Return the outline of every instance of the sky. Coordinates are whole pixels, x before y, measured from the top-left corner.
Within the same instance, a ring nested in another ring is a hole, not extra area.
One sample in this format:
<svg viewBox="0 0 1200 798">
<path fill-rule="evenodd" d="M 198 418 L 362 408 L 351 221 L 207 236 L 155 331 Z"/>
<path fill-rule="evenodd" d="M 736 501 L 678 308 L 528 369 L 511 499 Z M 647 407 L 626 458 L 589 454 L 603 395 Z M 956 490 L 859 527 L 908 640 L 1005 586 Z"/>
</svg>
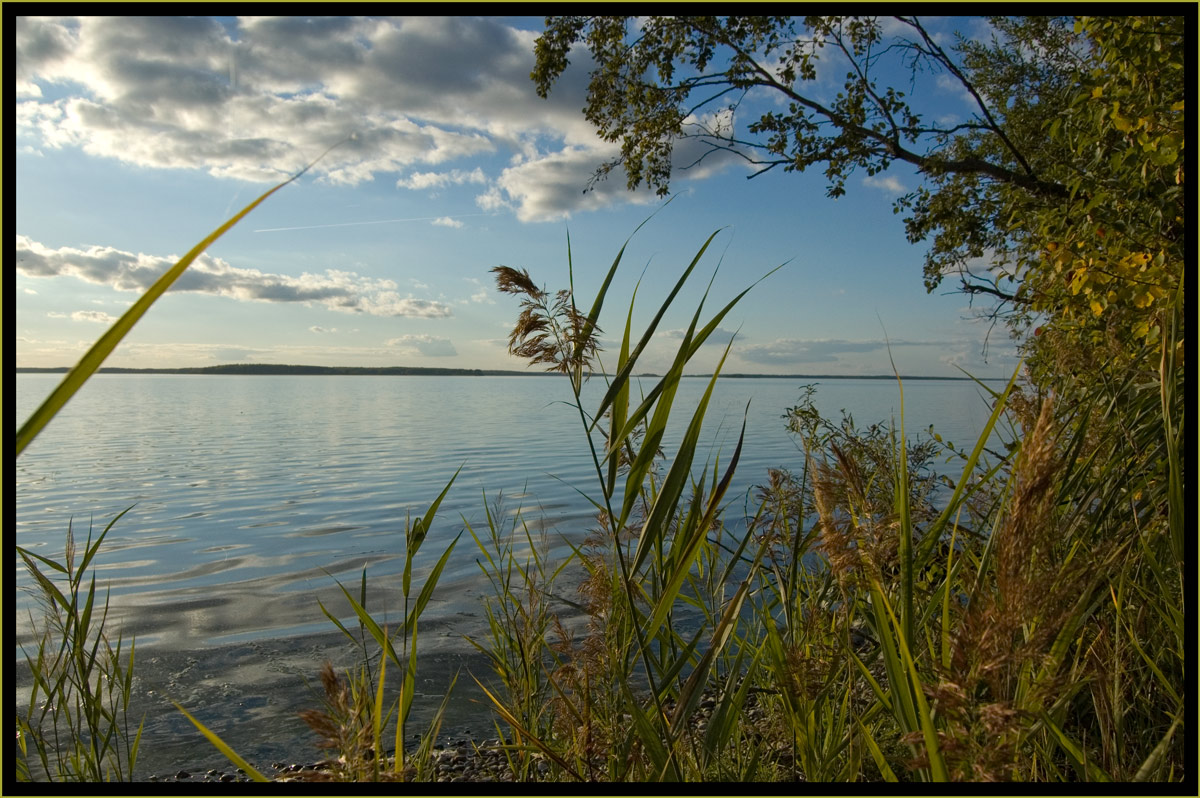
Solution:
<svg viewBox="0 0 1200 798">
<path fill-rule="evenodd" d="M 530 76 L 541 18 L 20 18 L 15 19 L 16 148 L 15 269 L 11 271 L 17 367 L 69 366 L 180 256 L 250 201 L 339 142 L 313 169 L 273 196 L 207 250 L 149 312 L 103 365 L 140 368 L 252 363 L 526 370 L 526 364 L 506 351 L 519 300 L 496 290 L 490 270 L 499 265 L 527 269 L 536 283 L 552 291 L 568 286 L 570 264 L 579 305 L 589 307 L 604 275 L 628 240 L 600 322 L 605 359 L 612 361 L 632 298 L 635 334 L 650 320 L 680 274 L 715 232 L 692 280 L 665 317 L 638 371 L 664 371 L 710 281 L 703 319 L 782 263 L 729 313 L 687 371 L 711 371 L 729 344 L 725 373 L 875 375 L 898 371 L 908 375 L 1009 377 L 1016 353 L 1002 325 L 993 326 L 948 284 L 930 295 L 922 283 L 924 244 L 909 244 L 892 202 L 920 185 L 920 175 L 903 163 L 873 177 L 855 172 L 843 197 L 829 200 L 821 171 L 760 174 L 738 157 L 716 152 L 687 169 L 704 151 L 694 139 L 677 145 L 670 203 L 648 190 L 628 191 L 623 172 L 584 189 L 618 145 L 603 142 L 582 114 L 591 60 L 580 50 L 547 99 L 537 97 Z M 967 94 L 938 75 L 922 75 L 912 88 L 922 110 L 942 121 L 966 120 L 974 109 Z M 830 58 L 807 90 L 827 100 L 839 91 L 846 67 Z M 942 42 L 983 33 L 978 19 L 926 20 Z M 774 100 L 752 94 L 729 120 L 740 133 Z"/>
</svg>

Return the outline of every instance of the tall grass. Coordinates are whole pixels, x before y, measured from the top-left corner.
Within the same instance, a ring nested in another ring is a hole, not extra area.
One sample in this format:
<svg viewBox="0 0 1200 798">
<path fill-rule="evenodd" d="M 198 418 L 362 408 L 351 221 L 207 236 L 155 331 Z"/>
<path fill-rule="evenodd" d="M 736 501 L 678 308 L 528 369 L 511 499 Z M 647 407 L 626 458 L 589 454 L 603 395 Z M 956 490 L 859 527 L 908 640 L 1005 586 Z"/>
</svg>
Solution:
<svg viewBox="0 0 1200 798">
<path fill-rule="evenodd" d="M 706 289 L 664 376 L 643 387 L 632 376 L 660 323 L 707 253 L 709 237 L 643 327 L 635 333 L 634 289 L 614 361 L 604 362 L 598 324 L 625 248 L 618 253 L 587 311 L 577 305 L 574 285 L 549 293 L 521 269 L 497 267 L 497 286 L 521 303 L 509 351 L 562 375 L 596 474 L 592 489 L 580 489 L 595 510 L 595 526 L 557 563 L 520 515 L 507 525 L 489 508 L 485 530 L 465 523 L 494 594 L 486 609 L 490 632 L 476 643 L 496 675 L 488 694 L 513 777 L 521 781 L 878 780 L 1178 781 L 1188 777 L 1185 598 L 1184 365 L 1181 361 L 1182 287 L 1160 345 L 1121 371 L 1047 387 L 1022 380 L 1018 369 L 1002 391 L 986 390 L 993 412 L 974 446 L 958 450 L 934 438 L 910 440 L 901 418 L 859 429 L 848 416 L 836 423 L 815 412 L 810 389 L 785 415 L 802 453 L 793 470 L 770 471 L 747 510 L 737 517 L 728 493 L 745 438 L 709 463 L 696 460 L 705 418 L 729 345 L 695 407 L 679 410 L 675 396 L 688 364 L 746 291 L 705 319 Z M 83 576 L 105 534 L 74 564 L 71 539 L 63 562 L 19 551 L 55 617 L 31 661 L 37 695 L 80 693 L 83 703 L 33 701 L 18 727 L 23 752 L 17 775 L 85 779 L 130 776 L 139 744 L 125 720 L 134 658 L 121 665 L 122 640 L 110 647 Z M 404 525 L 403 609 L 394 631 L 369 612 L 365 570 L 357 596 L 341 585 L 357 634 L 322 604 L 320 608 L 360 649 L 360 666 L 343 674 L 322 668 L 323 707 L 304 716 L 335 756 L 316 779 L 375 780 L 427 779 L 441 711 L 413 751 L 404 747 L 418 658 L 418 621 L 459 538 L 446 548 L 423 583 L 414 583 L 413 560 L 453 479 L 424 515 Z M 196 721 L 203 734 L 255 778 L 266 778 Z M 939 454 L 962 470 L 940 485 L 930 466 Z M 585 406 L 583 386 L 588 378 L 606 381 L 600 402 Z M 663 451 L 669 425 L 679 442 L 669 458 Z M 47 574 L 66 577 L 65 593 Z"/>
<path fill-rule="evenodd" d="M 40 630 L 35 653 L 24 652 L 33 681 L 25 714 L 16 717 L 17 752 L 16 771 L 17 780 L 84 781 L 131 781 L 141 740 L 142 721 L 135 728 L 129 714 L 135 655 L 133 641 L 123 653 L 124 639 L 119 634 L 114 645 L 106 626 L 109 608 L 108 593 L 98 605 L 95 576 L 88 580 L 88 570 L 103 541 L 124 512 L 112 520 L 94 541 L 91 527 L 82 551 L 77 550 L 72 529 L 69 525 L 63 559 L 50 559 L 17 545 L 16 549 L 36 585 L 34 591 L 45 611 L 41 624 L 31 617 L 32 628 Z"/>
<path fill-rule="evenodd" d="M 722 500 L 742 449 L 740 439 L 723 470 L 713 463 L 694 476 L 693 454 L 713 382 L 689 418 L 673 461 L 660 461 L 660 447 L 682 369 L 732 302 L 702 326 L 698 308 L 671 367 L 639 403 L 630 399 L 630 373 L 656 325 L 705 250 L 701 249 L 634 346 L 630 306 L 616 362 L 605 368 L 593 335 L 612 271 L 586 316 L 576 307 L 572 286 L 552 294 L 515 268 L 496 268 L 498 287 L 522 301 L 509 350 L 566 375 L 596 470 L 597 527 L 573 555 L 586 572 L 576 603 L 588 620 L 581 639 L 561 625 L 544 600 L 555 591 L 536 555 L 520 564 L 507 548 L 486 560 L 508 622 L 493 621 L 490 652 L 508 696 L 492 698 L 512 731 L 511 750 L 543 753 L 554 765 L 549 778 L 632 781 L 713 779 L 1078 781 L 1177 780 L 1186 774 L 1183 738 L 1185 703 L 1181 430 L 1182 377 L 1176 321 L 1161 346 L 1157 375 L 1132 367 L 1089 388 L 1066 381 L 1067 404 L 1014 375 L 1002 392 L 988 391 L 993 411 L 974 446 L 962 451 L 931 439 L 908 441 L 901 413 L 897 427 L 834 424 L 815 413 L 808 393 L 787 417 L 805 452 L 800 476 L 774 470 L 744 524 L 726 527 Z M 580 386 L 587 373 L 606 374 L 607 390 L 597 408 L 583 407 Z M 939 490 L 928 463 L 938 448 L 963 470 Z M 607 439 L 603 449 L 591 444 L 596 429 Z"/>
</svg>

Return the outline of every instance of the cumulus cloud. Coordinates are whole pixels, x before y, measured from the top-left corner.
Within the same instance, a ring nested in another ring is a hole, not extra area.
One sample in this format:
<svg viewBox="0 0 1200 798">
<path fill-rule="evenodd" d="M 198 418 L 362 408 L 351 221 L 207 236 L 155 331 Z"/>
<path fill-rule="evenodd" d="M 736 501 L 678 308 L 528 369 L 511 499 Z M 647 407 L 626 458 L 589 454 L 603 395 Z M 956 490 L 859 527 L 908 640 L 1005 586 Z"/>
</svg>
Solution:
<svg viewBox="0 0 1200 798">
<path fill-rule="evenodd" d="M 192 291 L 243 300 L 274 302 L 314 302 L 336 311 L 365 313 L 370 315 L 435 318 L 452 316 L 451 308 L 443 302 L 400 295 L 393 281 L 365 277 L 353 272 L 329 269 L 322 274 L 303 273 L 299 277 L 235 267 L 218 258 L 203 253 L 172 286 L 171 291 Z M 17 235 L 16 268 L 29 277 L 49 277 L 64 275 L 126 291 L 144 291 L 175 262 L 177 258 L 126 252 L 110 247 L 93 246 L 85 250 L 68 247 L 51 249 L 23 235 Z"/>
<path fill-rule="evenodd" d="M 321 326 L 318 325 L 309 327 L 309 331 L 318 334 L 335 333 L 338 331 L 337 328 L 328 328 Z"/>
<path fill-rule="evenodd" d="M 399 173 L 505 149 L 537 158 L 547 141 L 552 155 L 557 143 L 595 147 L 600 142 L 580 112 L 584 74 L 574 67 L 547 101 L 537 97 L 530 79 L 535 35 L 487 18 L 433 17 L 412 19 L 244 17 L 226 24 L 212 18 L 90 17 L 72 18 L 16 17 L 17 124 L 26 144 L 44 148 L 79 147 L 89 153 L 147 167 L 202 169 L 215 176 L 270 182 L 291 173 L 336 142 L 343 142 L 314 171 L 333 183 L 356 184 L 387 172 Z M 482 170 L 413 171 L 396 184 L 421 190 L 463 183 L 486 184 Z"/>
<path fill-rule="evenodd" d="M 497 19 L 453 17 L 370 18 L 243 17 L 224 22 L 210 18 L 90 17 L 16 18 L 17 130 L 21 146 L 36 149 L 78 147 L 90 154 L 145 167 L 198 169 L 219 177 L 265 182 L 291 174 L 335 142 L 343 142 L 313 170 L 323 181 L 352 185 L 392 172 L 400 189 L 427 190 L 467 184 L 485 187 L 475 201 L 486 210 L 513 209 L 522 221 L 545 221 L 622 202 L 649 203 L 657 198 L 649 191 L 627 194 L 622 172 L 584 192 L 597 168 L 616 154 L 615 145 L 601 141 L 581 113 L 591 57 L 579 51 L 547 99 L 538 98 L 530 78 L 536 32 L 518 30 Z M 708 153 L 696 139 L 680 140 L 674 157 L 679 179 L 702 179 L 732 162 L 728 153 Z M 482 154 L 511 155 L 510 166 L 498 175 L 457 168 L 428 169 Z M 733 128 L 728 113 L 688 118 L 689 129 Z"/>
<path fill-rule="evenodd" d="M 610 148 L 592 147 L 571 147 L 539 159 L 525 162 L 505 169 L 497 179 L 495 189 L 477 197 L 477 202 L 484 210 L 495 210 L 501 207 L 514 207 L 520 221 L 553 221 L 569 217 L 572 212 L 601 209 L 623 200 L 639 204 L 648 204 L 659 200 L 654 193 L 644 188 L 634 192 L 627 192 L 625 181 L 619 176 L 593 183 L 589 188 L 589 180 L 599 164 L 617 154 L 617 144 Z"/>
<path fill-rule="evenodd" d="M 455 229 L 464 227 L 464 223 L 459 220 L 446 216 L 435 218 L 431 223 L 432 225 L 449 227 Z"/>
<path fill-rule="evenodd" d="M 387 341 L 386 346 L 398 349 L 408 354 L 416 354 L 426 357 L 451 357 L 456 356 L 457 352 L 449 339 L 423 335 L 404 335 Z"/>
</svg>

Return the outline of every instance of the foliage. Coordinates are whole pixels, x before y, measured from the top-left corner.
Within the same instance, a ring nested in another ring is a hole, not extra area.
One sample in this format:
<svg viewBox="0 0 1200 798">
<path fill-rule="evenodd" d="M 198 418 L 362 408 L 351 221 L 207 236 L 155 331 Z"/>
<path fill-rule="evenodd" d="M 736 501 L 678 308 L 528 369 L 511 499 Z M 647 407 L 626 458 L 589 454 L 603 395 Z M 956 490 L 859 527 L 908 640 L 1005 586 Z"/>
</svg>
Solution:
<svg viewBox="0 0 1200 798">
<path fill-rule="evenodd" d="M 784 417 L 803 446 L 798 474 L 774 470 L 744 519 L 729 519 L 724 497 L 741 454 L 741 437 L 724 465 L 710 463 L 694 474 L 694 457 L 716 376 L 709 384 L 668 461 L 662 446 L 685 365 L 742 295 L 701 324 L 702 299 L 668 372 L 633 402 L 636 360 L 708 247 L 706 241 L 636 342 L 629 305 L 616 362 L 605 368 L 596 342 L 597 324 L 620 253 L 587 315 L 576 309 L 573 287 L 551 295 L 517 270 L 496 272 L 525 301 L 511 346 L 565 374 L 595 468 L 597 525 L 566 561 L 552 564 L 520 514 L 506 530 L 490 510 L 486 536 L 468 526 L 495 594 L 488 606 L 489 639 L 477 642 L 501 681 L 490 696 L 514 779 L 614 781 L 879 780 L 1176 781 L 1187 776 L 1185 645 L 1182 369 L 1176 359 L 1183 306 L 1177 291 L 1164 321 L 1157 381 L 1145 381 L 1144 357 L 1131 359 L 1078 402 L 1064 403 L 1014 379 L 992 398 L 992 414 L 971 451 L 949 450 L 962 475 L 938 487 L 928 468 L 939 439 L 908 441 L 901 418 L 860 429 L 847 414 L 837 423 L 819 416 L 810 386 Z M 404 748 L 417 664 L 417 624 L 458 538 L 418 587 L 412 565 L 453 479 L 424 515 L 406 522 L 403 623 L 391 633 L 368 612 L 365 571 L 357 595 L 340 586 L 359 626 L 356 635 L 322 604 L 322 610 L 362 652 L 361 665 L 343 674 L 322 668 L 323 706 L 303 716 L 334 756 L 308 780 L 426 780 L 447 697 L 414 751 Z M 56 699 L 17 719 L 22 745 L 33 742 L 43 770 L 67 778 L 100 778 L 92 764 L 110 758 L 109 777 L 129 778 L 140 741 L 125 722 L 133 665 L 93 626 L 94 586 L 83 592 L 83 575 L 104 538 L 101 534 L 75 566 L 70 538 L 64 564 L 19 549 L 60 623 L 31 659 L 38 691 L 91 695 L 78 703 Z M 582 403 L 582 380 L 606 374 L 606 394 L 590 412 Z M 180 707 L 206 738 L 255 779 L 267 779 Z M 66 576 L 71 589 L 59 591 L 42 567 Z M 987 448 L 994 430 L 1009 436 L 998 453 Z M 54 656 L 47 642 L 62 639 L 70 657 Z M 23 752 L 17 775 L 35 777 Z M 387 699 L 389 670 L 400 694 Z M 47 733 L 75 723 L 64 739 Z M 98 734 L 82 727 L 98 718 Z"/>
<path fill-rule="evenodd" d="M 617 255 L 587 315 L 576 309 L 573 285 L 553 295 L 537 286 L 525 271 L 502 266 L 495 269 L 499 289 L 522 297 L 521 312 L 509 341 L 512 352 L 569 375 L 574 404 L 593 457 L 599 492 L 589 500 L 597 508 L 598 527 L 573 556 L 584 572 L 578 605 L 588 620 L 582 641 L 543 602 L 553 582 L 534 549 L 532 562 L 520 564 L 493 528 L 490 548 L 476 538 L 487 562 L 485 573 L 499 590 L 492 610 L 491 660 L 508 693 L 506 702 L 492 695 L 498 713 L 512 728 L 514 752 L 521 753 L 518 778 L 528 777 L 524 754 L 538 750 L 573 778 L 625 780 L 676 780 L 721 774 L 746 779 L 757 773 L 756 758 L 732 765 L 727 753 L 740 733 L 735 710 L 747 693 L 737 684 L 750 651 L 734 648 L 735 628 L 750 591 L 749 574 L 733 575 L 751 541 L 749 533 L 731 540 L 738 555 L 718 567 L 722 578 L 712 581 L 721 526 L 717 515 L 740 454 L 741 439 L 722 474 L 715 464 L 694 481 L 693 460 L 715 375 L 687 425 L 676 456 L 663 472 L 659 467 L 660 448 L 685 365 L 745 292 L 737 296 L 701 326 L 702 299 L 667 372 L 636 406 L 630 400 L 636 361 L 711 242 L 711 236 L 692 260 L 635 344 L 632 333 L 633 305 L 629 309 L 617 359 L 610 372 L 600 367 L 596 322 L 625 247 Z M 724 690 L 723 720 L 700 739 L 688 722 L 706 688 L 718 685 Z M 589 412 L 581 402 L 582 379 L 594 369 L 612 374 L 599 407 Z M 689 605 L 701 614 L 698 629 L 682 622 Z M 600 429 L 607 444 L 599 451 L 592 441 L 591 431 Z M 715 667 L 729 656 L 734 664 L 719 678 Z M 731 596 L 723 593 L 725 585 L 736 585 Z M 762 559 L 762 546 L 750 561 Z"/>
<path fill-rule="evenodd" d="M 129 716 L 134 664 L 134 643 L 130 641 L 127 653 L 123 655 L 123 636 L 118 636 L 115 647 L 105 629 L 110 604 L 106 593 L 102 607 L 97 606 L 95 576 L 87 583 L 87 572 L 105 537 L 124 513 L 120 513 L 93 542 L 91 529 L 79 560 L 72 530 L 69 526 L 63 560 L 46 558 L 17 545 L 16 549 L 37 586 L 37 595 L 46 612 L 35 656 L 24 653 L 34 679 L 25 715 L 16 715 L 18 754 L 16 762 L 17 779 L 24 782 L 43 776 L 51 781 L 131 781 L 141 740 L 142 722 L 134 731 Z"/>
<path fill-rule="evenodd" d="M 1001 17 L 989 19 L 993 38 L 985 42 L 962 38 L 948 51 L 917 18 L 833 17 L 639 17 L 551 17 L 536 44 L 537 64 L 531 76 L 543 97 L 563 72 L 575 44 L 585 45 L 594 61 L 585 115 L 605 140 L 622 143 L 620 157 L 600 167 L 598 178 L 622 164 L 631 188 L 645 183 L 663 195 L 670 187 L 673 148 L 681 138 L 696 138 L 714 150 L 734 152 L 764 170 L 800 171 L 823 166 L 830 196 L 840 196 L 855 170 L 877 175 L 898 160 L 916 167 L 926 183 L 896 202 L 911 242 L 930 241 L 924 277 L 931 292 L 952 274 L 968 294 L 992 296 L 1013 311 L 1016 326 L 1049 320 L 1090 345 L 1106 334 L 1154 343 L 1161 332 L 1161 311 L 1182 277 L 1184 148 L 1184 17 Z M 940 111 L 925 105 L 916 81 L 927 71 L 967 93 L 976 108 L 968 120 L 956 123 L 931 121 Z M 817 73 L 846 65 L 844 89 L 830 102 L 819 99 Z M 747 124 L 739 116 L 752 100 L 775 100 Z"/>
<path fill-rule="evenodd" d="M 37 775 L 29 766 L 29 748 L 31 744 L 46 778 L 85 781 L 132 779 L 142 728 L 141 724 L 131 741 L 127 713 L 132 692 L 134 647 L 131 641 L 126 665 L 120 663 L 122 636 L 114 650 L 104 632 L 108 598 L 93 631 L 94 576 L 82 604 L 80 598 L 83 575 L 107 533 L 124 512 L 115 518 L 93 544 L 90 535 L 78 570 L 74 565 L 75 546 L 69 527 L 64 564 L 16 546 L 49 608 L 48 621 L 34 659 L 27 656 L 35 682 L 26 717 L 17 716 L 17 738 L 21 757 L 17 776 L 25 781 Z M 271 188 L 209 234 L 171 267 L 96 341 L 43 402 L 18 429 L 16 445 L 17 458 L 79 390 L 138 321 L 203 251 L 274 193 L 300 177 L 342 141 L 332 147 L 293 176 Z M 62 592 L 36 562 L 67 576 L 68 593 Z M 220 740 L 180 707 L 181 711 L 215 744 L 243 764 Z M 246 770 L 262 778 L 252 767 Z M 38 707 L 39 691 L 44 702 Z"/>
</svg>

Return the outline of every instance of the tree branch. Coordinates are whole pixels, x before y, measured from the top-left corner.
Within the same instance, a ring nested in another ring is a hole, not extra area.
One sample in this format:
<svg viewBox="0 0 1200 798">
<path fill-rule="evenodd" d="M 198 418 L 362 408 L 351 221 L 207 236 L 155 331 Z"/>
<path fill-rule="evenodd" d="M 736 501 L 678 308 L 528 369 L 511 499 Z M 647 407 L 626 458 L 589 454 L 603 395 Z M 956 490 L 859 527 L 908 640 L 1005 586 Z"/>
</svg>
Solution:
<svg viewBox="0 0 1200 798">
<path fill-rule="evenodd" d="M 928 174 L 954 173 L 983 174 L 1001 182 L 1013 184 L 1039 195 L 1061 199 L 1070 197 L 1068 189 L 1060 184 L 1041 180 L 1030 172 L 1017 172 L 975 157 L 957 160 L 945 160 L 911 151 L 886 135 L 855 123 L 833 110 L 783 84 L 767 69 L 742 48 L 719 33 L 696 28 L 699 32 L 709 35 L 732 50 L 743 59 L 759 77 L 746 81 L 746 86 L 759 86 L 780 92 L 793 101 L 827 119 L 839 128 L 860 138 L 876 142 L 893 158 L 907 162 Z"/>
</svg>

